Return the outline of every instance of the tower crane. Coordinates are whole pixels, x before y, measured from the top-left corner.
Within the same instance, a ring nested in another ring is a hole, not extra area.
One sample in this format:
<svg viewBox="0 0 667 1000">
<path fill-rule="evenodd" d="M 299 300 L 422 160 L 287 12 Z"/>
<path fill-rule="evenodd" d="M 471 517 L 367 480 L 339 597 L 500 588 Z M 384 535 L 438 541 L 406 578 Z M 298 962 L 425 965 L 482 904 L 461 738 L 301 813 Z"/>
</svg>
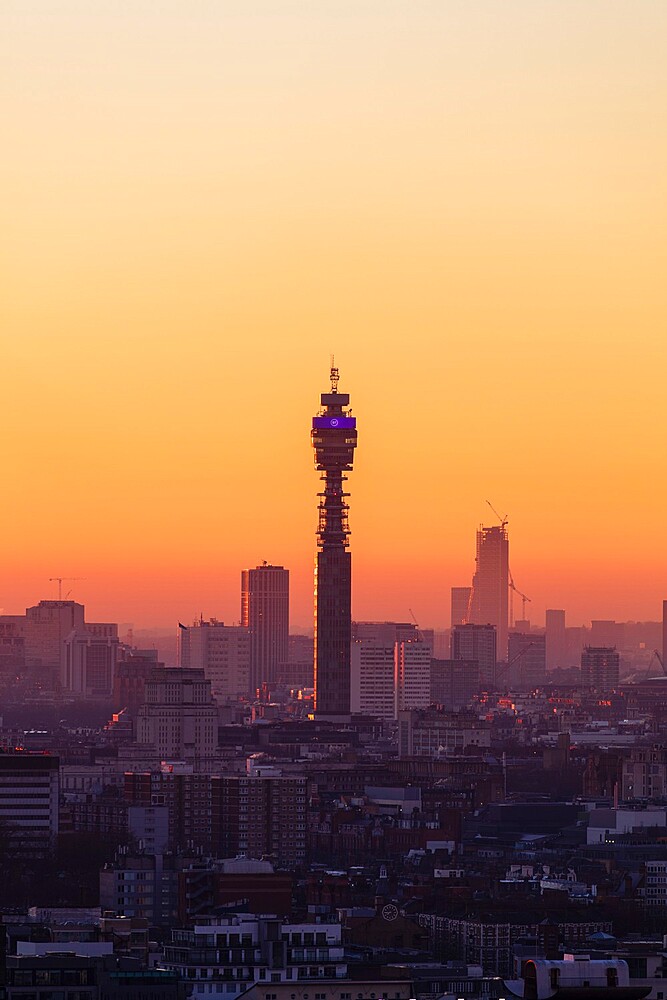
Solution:
<svg viewBox="0 0 667 1000">
<path fill-rule="evenodd" d="M 489 506 L 500 522 L 501 529 L 504 529 L 508 521 L 508 517 L 507 513 L 503 518 L 487 498 L 486 502 Z"/>
<path fill-rule="evenodd" d="M 72 581 L 84 579 L 85 578 L 73 577 L 52 577 L 54 578 L 49 578 L 49 582 L 58 582 L 58 601 L 62 600 L 62 585 L 64 581 Z"/>
<path fill-rule="evenodd" d="M 497 669 L 497 680 L 498 676 L 501 672 L 505 675 L 507 680 L 509 677 L 509 671 L 511 666 L 518 660 L 531 648 L 536 644 L 532 640 L 527 643 L 506 663 L 501 671 Z"/>
<path fill-rule="evenodd" d="M 526 602 L 531 603 L 531 599 L 521 592 L 516 586 L 511 572 L 511 568 L 508 565 L 508 574 L 509 580 L 508 584 L 510 591 L 510 605 L 509 609 L 510 627 L 514 627 L 514 607 L 513 596 L 515 592 L 522 600 L 522 619 L 525 620 L 526 614 Z M 501 516 L 488 499 L 486 502 L 498 519 L 502 530 L 508 522 L 508 515 Z"/>
<path fill-rule="evenodd" d="M 424 638 L 419 625 L 418 621 L 412 608 L 408 608 L 409 611 L 416 628 L 416 632 L 418 639 L 418 641 L 423 642 Z"/>
<path fill-rule="evenodd" d="M 658 662 L 659 662 L 662 669 L 664 675 L 667 676 L 667 669 L 663 657 L 660 652 L 656 649 L 654 649 L 647 670 L 647 677 L 651 667 L 653 658 L 657 658 Z"/>
<path fill-rule="evenodd" d="M 513 608 L 513 600 L 512 598 L 514 592 L 522 599 L 522 619 L 525 620 L 526 614 L 526 603 L 532 603 L 531 599 L 521 592 L 516 587 L 511 572 L 508 567 L 510 593 L 510 624 L 514 625 Z"/>
</svg>

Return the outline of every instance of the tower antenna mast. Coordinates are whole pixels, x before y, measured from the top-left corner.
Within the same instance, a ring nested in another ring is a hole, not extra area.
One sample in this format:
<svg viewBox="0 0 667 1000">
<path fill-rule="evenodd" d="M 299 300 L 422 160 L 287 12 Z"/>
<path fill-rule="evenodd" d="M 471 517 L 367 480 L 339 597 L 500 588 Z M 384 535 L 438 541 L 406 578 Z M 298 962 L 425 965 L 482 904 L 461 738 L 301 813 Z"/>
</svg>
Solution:
<svg viewBox="0 0 667 1000">
<path fill-rule="evenodd" d="M 344 488 L 348 473 L 352 470 L 357 439 L 356 420 L 349 411 L 349 394 L 338 391 L 339 373 L 332 355 L 330 369 L 330 390 L 321 394 L 321 409 L 312 421 L 311 440 L 315 455 L 315 464 L 322 481 L 322 489 L 319 493 L 315 597 L 315 712 L 321 715 L 348 717 L 350 710 L 351 577 L 347 494 Z"/>
</svg>

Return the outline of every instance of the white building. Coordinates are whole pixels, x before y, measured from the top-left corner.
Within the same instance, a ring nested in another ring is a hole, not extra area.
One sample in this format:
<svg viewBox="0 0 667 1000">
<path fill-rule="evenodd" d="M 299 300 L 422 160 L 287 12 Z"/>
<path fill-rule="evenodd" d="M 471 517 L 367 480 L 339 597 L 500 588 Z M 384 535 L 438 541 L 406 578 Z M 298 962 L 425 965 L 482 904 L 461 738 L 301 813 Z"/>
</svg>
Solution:
<svg viewBox="0 0 667 1000">
<path fill-rule="evenodd" d="M 173 929 L 171 943 L 165 946 L 163 962 L 164 967 L 178 972 L 187 983 L 193 1000 L 208 1000 L 213 997 L 235 998 L 257 982 L 271 989 L 282 983 L 300 984 L 310 980 L 314 991 L 319 980 L 343 980 L 347 972 L 343 946 L 341 925 L 337 923 L 287 923 L 276 917 L 240 914 L 223 918 L 214 918 L 188 929 Z"/>
<path fill-rule="evenodd" d="M 228 626 L 216 619 L 206 621 L 202 619 L 190 627 L 180 626 L 180 667 L 203 670 L 206 678 L 211 684 L 211 694 L 218 703 L 222 704 L 242 698 L 248 698 L 251 692 L 251 676 L 252 634 L 249 628 L 238 626 Z"/>
<path fill-rule="evenodd" d="M 587 831 L 587 844 L 604 843 L 615 836 L 630 833 L 634 829 L 640 828 L 663 827 L 667 826 L 667 810 L 663 808 L 650 808 L 644 809 L 602 808 L 590 810 Z"/>
<path fill-rule="evenodd" d="M 612 959 L 591 959 L 588 955 L 566 954 L 563 960 L 531 959 L 525 962 L 522 979 L 516 980 L 505 980 L 506 985 L 515 996 L 528 997 L 538 1000 L 549 998 L 562 991 L 572 996 L 600 996 L 601 1000 L 607 1000 L 613 991 L 623 987 L 625 998 L 642 998 L 647 992 L 641 988 L 633 990 L 630 981 L 628 964 L 624 960 Z"/>
<path fill-rule="evenodd" d="M 651 907 L 660 907 L 667 913 L 667 862 L 663 860 L 661 861 L 647 861 L 645 864 L 645 876 L 644 905 Z"/>
<path fill-rule="evenodd" d="M 430 646 L 423 642 L 401 641 L 396 643 L 394 656 L 396 701 L 395 706 L 395 718 L 397 718 L 400 711 L 429 707 L 431 700 L 431 664 L 432 654 Z"/>
<path fill-rule="evenodd" d="M 369 715 L 388 720 L 393 720 L 395 716 L 395 646 L 373 641 L 358 640 L 351 643 L 351 713 Z"/>
</svg>

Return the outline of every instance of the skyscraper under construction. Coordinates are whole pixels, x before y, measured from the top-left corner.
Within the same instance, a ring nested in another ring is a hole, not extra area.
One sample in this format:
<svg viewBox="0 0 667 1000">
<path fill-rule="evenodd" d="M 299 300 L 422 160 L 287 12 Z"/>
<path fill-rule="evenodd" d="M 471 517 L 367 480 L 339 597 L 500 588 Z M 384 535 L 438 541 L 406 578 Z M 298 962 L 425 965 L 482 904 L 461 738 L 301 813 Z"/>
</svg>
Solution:
<svg viewBox="0 0 667 1000">
<path fill-rule="evenodd" d="M 476 624 L 492 624 L 497 628 L 497 660 L 505 660 L 507 656 L 509 576 L 509 543 L 505 519 L 500 525 L 488 527 L 481 526 L 477 533 L 476 546 L 476 568 L 473 580 L 470 621 Z"/>
<path fill-rule="evenodd" d="M 339 371 L 332 365 L 330 373 L 331 387 L 329 392 L 321 394 L 321 410 L 312 420 L 311 440 L 315 451 L 315 463 L 325 487 L 319 496 L 318 548 L 315 573 L 315 644 L 314 661 L 315 683 L 315 710 L 318 715 L 345 716 L 350 714 L 351 577 L 351 555 L 349 549 L 348 505 L 345 500 L 348 495 L 343 490 L 347 472 L 352 470 L 354 452 L 357 442 L 356 420 L 349 412 L 349 395 L 338 391 Z"/>
</svg>

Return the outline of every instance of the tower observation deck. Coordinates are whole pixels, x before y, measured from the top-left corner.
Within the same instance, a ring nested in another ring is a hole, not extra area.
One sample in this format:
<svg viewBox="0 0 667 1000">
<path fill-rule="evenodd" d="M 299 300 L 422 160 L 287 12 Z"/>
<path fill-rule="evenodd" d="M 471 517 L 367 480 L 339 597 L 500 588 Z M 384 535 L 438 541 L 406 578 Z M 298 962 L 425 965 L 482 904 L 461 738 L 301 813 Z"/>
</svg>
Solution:
<svg viewBox="0 0 667 1000">
<path fill-rule="evenodd" d="M 349 412 L 349 395 L 338 391 L 339 371 L 332 365 L 330 373 L 331 390 L 321 395 L 321 410 L 312 420 L 311 438 L 315 454 L 315 466 L 320 471 L 324 487 L 319 496 L 317 540 L 318 544 L 315 573 L 315 644 L 314 661 L 315 683 L 315 711 L 321 715 L 350 715 L 351 577 L 351 555 L 349 545 L 348 507 L 343 485 L 347 478 L 345 473 L 351 471 L 357 441 L 356 420 Z"/>
</svg>

